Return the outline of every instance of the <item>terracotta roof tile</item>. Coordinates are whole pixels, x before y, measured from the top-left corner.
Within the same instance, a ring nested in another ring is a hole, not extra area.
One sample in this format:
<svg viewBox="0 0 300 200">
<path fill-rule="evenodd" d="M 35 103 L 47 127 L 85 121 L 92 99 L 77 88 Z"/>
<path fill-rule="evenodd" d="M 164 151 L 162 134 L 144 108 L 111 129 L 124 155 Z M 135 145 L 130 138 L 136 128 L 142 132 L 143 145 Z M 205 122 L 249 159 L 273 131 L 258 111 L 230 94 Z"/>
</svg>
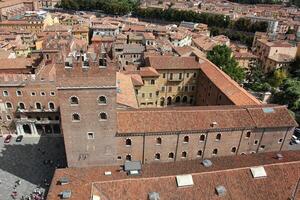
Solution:
<svg viewBox="0 0 300 200">
<path fill-rule="evenodd" d="M 265 107 L 259 107 L 261 106 L 246 108 L 248 107 L 230 106 L 217 106 L 202 108 L 204 107 L 178 107 L 170 109 L 159 109 L 155 108 L 153 109 L 131 110 L 117 112 L 117 131 L 119 134 L 123 134 L 167 132 L 190 131 L 203 131 L 220 129 L 235 128 L 245 129 L 259 127 L 257 128 L 287 127 L 293 127 L 298 125 L 283 106 L 270 105 L 268 108 L 273 108 L 276 112 L 266 114 L 261 110 Z M 218 123 L 216 127 L 210 126 L 214 122 Z"/>
<path fill-rule="evenodd" d="M 159 74 L 156 70 L 155 68 L 151 67 L 141 67 L 139 73 L 140 71 L 140 75 L 143 77 L 158 77 L 159 75 Z"/>
<path fill-rule="evenodd" d="M 117 82 L 117 86 L 119 90 L 119 92 L 117 92 L 117 103 L 123 105 L 133 108 L 138 108 L 138 105 L 136 97 L 135 92 L 132 81 L 130 75 L 126 75 L 119 72 L 118 71 L 116 76 Z"/>
<path fill-rule="evenodd" d="M 236 105 L 258 105 L 262 103 L 244 89 L 241 87 L 225 73 L 216 66 L 211 62 L 205 58 L 205 62 L 201 63 L 201 70 L 216 87 L 220 89 L 223 93 L 225 95 Z"/>
<path fill-rule="evenodd" d="M 191 57 L 185 57 L 167 56 L 149 56 L 147 59 L 146 63 L 150 66 L 156 69 L 200 69 L 200 66 L 198 62 L 196 62 L 195 58 Z"/>
<path fill-rule="evenodd" d="M 272 199 L 277 200 L 288 199 L 292 194 L 295 188 L 300 175 L 300 151 L 287 151 L 282 153 L 284 157 L 282 160 L 274 159 L 275 154 L 272 152 L 238 156 L 220 157 L 212 158 L 213 166 L 206 168 L 200 164 L 199 160 L 183 161 L 164 163 L 147 164 L 143 166 L 141 176 L 127 176 L 123 171 L 119 172 L 120 166 L 115 166 L 80 168 L 76 168 L 56 169 L 47 198 L 49 200 L 60 200 L 59 193 L 65 190 L 72 190 L 72 200 L 86 200 L 91 198 L 91 194 L 98 194 L 103 195 L 101 199 L 120 200 L 126 199 L 135 200 L 146 200 L 149 192 L 159 192 L 161 199 L 199 199 L 199 197 L 206 200 L 220 199 L 215 192 L 215 186 L 220 185 L 226 186 L 227 192 L 223 199 L 240 199 L 251 200 L 255 199 L 259 200 Z M 192 174 L 194 183 L 192 187 L 178 188 L 176 185 L 175 175 Z M 263 165 L 267 174 L 267 178 L 254 179 L 250 172 L 250 167 Z M 61 177 L 66 177 L 70 180 L 70 184 L 62 185 L 57 184 Z M 113 175 L 109 176 L 103 175 L 105 171 L 111 171 Z M 299 191 L 295 193 L 299 196 Z"/>
</svg>

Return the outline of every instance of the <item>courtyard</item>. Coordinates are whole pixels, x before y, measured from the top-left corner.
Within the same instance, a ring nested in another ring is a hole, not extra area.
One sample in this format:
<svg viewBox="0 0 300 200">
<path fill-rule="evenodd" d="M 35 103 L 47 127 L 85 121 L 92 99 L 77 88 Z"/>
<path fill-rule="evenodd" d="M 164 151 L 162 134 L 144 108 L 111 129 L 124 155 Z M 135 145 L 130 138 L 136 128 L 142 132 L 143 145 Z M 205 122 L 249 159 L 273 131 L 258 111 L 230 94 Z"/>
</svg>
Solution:
<svg viewBox="0 0 300 200">
<path fill-rule="evenodd" d="M 63 137 L 59 136 L 53 136 L 51 137 L 24 137 L 21 142 L 16 142 L 16 137 L 12 138 L 11 142 L 7 144 L 4 143 L 4 138 L 0 138 L 0 200 L 21 199 L 27 199 L 30 195 L 37 197 L 31 199 L 45 199 L 41 197 L 46 195 L 53 175 L 56 168 L 66 167 L 66 159 L 63 140 Z"/>
</svg>

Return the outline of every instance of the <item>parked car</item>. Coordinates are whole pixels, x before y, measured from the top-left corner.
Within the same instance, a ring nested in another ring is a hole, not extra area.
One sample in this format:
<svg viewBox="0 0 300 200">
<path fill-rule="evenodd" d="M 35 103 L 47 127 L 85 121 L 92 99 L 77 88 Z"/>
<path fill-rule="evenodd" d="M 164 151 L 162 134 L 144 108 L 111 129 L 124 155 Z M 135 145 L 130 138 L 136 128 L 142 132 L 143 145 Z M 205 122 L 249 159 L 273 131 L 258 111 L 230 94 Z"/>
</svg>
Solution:
<svg viewBox="0 0 300 200">
<path fill-rule="evenodd" d="M 16 142 L 21 142 L 23 138 L 23 135 L 21 135 L 16 138 Z"/>
<path fill-rule="evenodd" d="M 13 136 L 10 135 L 6 136 L 6 137 L 4 141 L 4 143 L 10 143 L 10 142 L 12 138 L 12 137 Z"/>
</svg>

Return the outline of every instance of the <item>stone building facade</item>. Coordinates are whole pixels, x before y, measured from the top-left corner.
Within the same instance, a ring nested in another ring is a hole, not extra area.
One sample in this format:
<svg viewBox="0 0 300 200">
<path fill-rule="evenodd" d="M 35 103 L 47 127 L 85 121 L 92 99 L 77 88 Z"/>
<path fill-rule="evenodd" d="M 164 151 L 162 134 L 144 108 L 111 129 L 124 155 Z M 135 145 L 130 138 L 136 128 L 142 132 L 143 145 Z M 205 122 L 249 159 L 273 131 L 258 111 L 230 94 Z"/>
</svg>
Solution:
<svg viewBox="0 0 300 200">
<path fill-rule="evenodd" d="M 82 61 L 83 54 L 77 54 L 76 57 L 71 56 L 72 63 L 62 62 L 58 64 L 57 73 L 57 88 L 58 92 L 61 116 L 63 135 L 64 135 L 68 166 L 81 166 L 100 165 L 113 164 L 116 159 L 116 147 L 115 143 L 116 123 L 117 119 L 116 112 L 116 64 L 105 54 L 87 54 L 89 61 Z"/>
</svg>

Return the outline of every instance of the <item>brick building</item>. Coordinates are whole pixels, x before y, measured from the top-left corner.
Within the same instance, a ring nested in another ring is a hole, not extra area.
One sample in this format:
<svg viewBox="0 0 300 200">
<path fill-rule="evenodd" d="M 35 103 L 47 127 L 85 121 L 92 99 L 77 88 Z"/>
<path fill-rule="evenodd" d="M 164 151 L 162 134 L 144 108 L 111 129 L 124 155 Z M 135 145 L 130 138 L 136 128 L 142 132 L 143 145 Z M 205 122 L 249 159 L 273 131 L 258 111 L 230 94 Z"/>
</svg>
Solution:
<svg viewBox="0 0 300 200">
<path fill-rule="evenodd" d="M 117 124 L 118 158 L 120 164 L 127 160 L 139 160 L 143 163 L 158 162 L 170 162 L 184 160 L 208 158 L 218 156 L 224 156 L 287 150 L 288 145 L 293 132 L 293 128 L 296 124 L 292 117 L 283 113 L 287 113 L 286 107 L 280 106 L 216 106 L 214 107 L 186 107 L 167 109 L 150 109 L 123 111 L 117 111 L 118 126 Z"/>
<path fill-rule="evenodd" d="M 94 165 L 113 164 L 116 159 L 116 148 L 114 136 L 116 131 L 116 65 L 108 56 L 105 52 L 101 50 L 95 53 L 93 52 L 83 54 L 78 52 L 75 54 L 70 53 L 65 61 L 61 60 L 57 72 L 57 87 L 61 114 L 62 128 L 65 140 L 66 153 L 69 166 L 83 166 Z"/>
<path fill-rule="evenodd" d="M 270 153 L 254 154 L 242 156 L 215 158 L 211 158 L 212 166 L 206 168 L 199 160 L 171 163 L 159 163 L 143 165 L 139 175 L 130 175 L 118 166 L 111 166 L 88 168 L 78 168 L 56 169 L 47 198 L 49 200 L 60 200 L 63 191 L 71 193 L 71 199 L 78 200 L 88 199 L 121 200 L 119 199 L 145 200 L 158 198 L 163 199 L 202 199 L 206 200 L 219 199 L 240 199 L 251 200 L 255 199 L 259 200 L 272 199 L 298 199 L 300 195 L 299 187 L 297 188 L 300 172 L 299 151 L 291 151 L 280 154 L 284 157 L 278 160 L 275 153 Z M 185 186 L 181 185 L 180 179 L 185 177 L 187 181 Z M 262 173 L 258 176 L 257 171 Z"/>
</svg>

